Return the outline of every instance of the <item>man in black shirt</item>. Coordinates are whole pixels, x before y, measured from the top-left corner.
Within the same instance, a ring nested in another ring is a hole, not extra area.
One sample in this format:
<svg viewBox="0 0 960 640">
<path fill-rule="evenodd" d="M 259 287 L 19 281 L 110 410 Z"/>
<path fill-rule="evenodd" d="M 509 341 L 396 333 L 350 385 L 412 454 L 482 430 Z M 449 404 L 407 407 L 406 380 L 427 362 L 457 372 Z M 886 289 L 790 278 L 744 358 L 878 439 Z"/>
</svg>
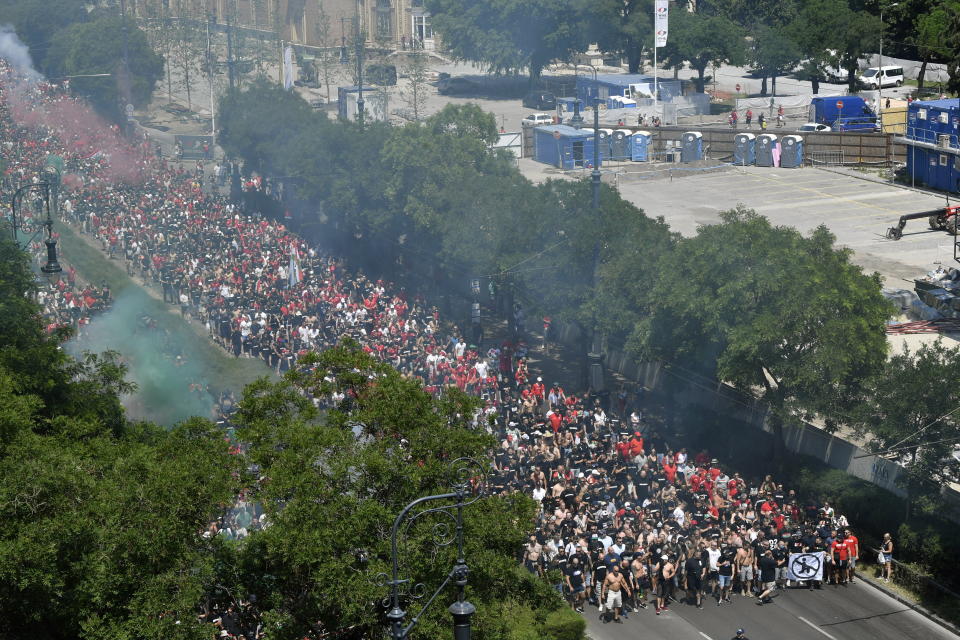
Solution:
<svg viewBox="0 0 960 640">
<path fill-rule="evenodd" d="M 691 602 L 696 604 L 698 608 L 702 609 L 703 586 L 703 582 L 706 572 L 705 566 L 699 554 L 693 554 L 686 561 L 684 567 L 687 579 L 686 578 L 687 589 Z"/>
<path fill-rule="evenodd" d="M 767 548 L 758 562 L 762 592 L 757 598 L 757 604 L 760 605 L 771 602 L 770 595 L 776 588 L 777 561 L 773 558 L 773 552 Z"/>
<path fill-rule="evenodd" d="M 580 559 L 579 554 L 572 557 L 566 571 L 565 580 L 566 584 L 573 608 L 578 612 L 583 613 L 583 604 L 585 589 L 585 580 L 584 569 L 580 563 Z"/>
</svg>

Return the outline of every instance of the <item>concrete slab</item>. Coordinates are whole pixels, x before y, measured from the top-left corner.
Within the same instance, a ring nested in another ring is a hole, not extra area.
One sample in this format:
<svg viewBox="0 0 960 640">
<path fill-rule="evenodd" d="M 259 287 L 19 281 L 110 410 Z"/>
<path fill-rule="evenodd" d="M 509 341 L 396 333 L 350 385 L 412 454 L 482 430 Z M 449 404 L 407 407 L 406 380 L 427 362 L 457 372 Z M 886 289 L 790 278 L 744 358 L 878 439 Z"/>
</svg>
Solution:
<svg viewBox="0 0 960 640">
<path fill-rule="evenodd" d="M 769 218 L 773 224 L 792 226 L 806 233 L 823 223 L 837 236 L 838 244 L 854 249 L 854 261 L 869 270 L 877 270 L 893 287 L 931 268 L 936 262 L 952 263 L 952 237 L 943 232 L 931 231 L 924 220 L 910 221 L 900 242 L 884 238 L 887 228 L 894 225 L 900 215 L 938 208 L 945 204 L 942 198 L 887 184 L 872 182 L 815 168 L 791 169 L 752 167 L 731 167 L 724 171 L 697 175 L 676 170 L 642 178 L 631 173 L 628 166 L 617 178 L 620 194 L 652 216 L 663 216 L 673 229 L 686 236 L 694 235 L 697 225 L 717 222 L 719 213 L 742 204 Z"/>
</svg>

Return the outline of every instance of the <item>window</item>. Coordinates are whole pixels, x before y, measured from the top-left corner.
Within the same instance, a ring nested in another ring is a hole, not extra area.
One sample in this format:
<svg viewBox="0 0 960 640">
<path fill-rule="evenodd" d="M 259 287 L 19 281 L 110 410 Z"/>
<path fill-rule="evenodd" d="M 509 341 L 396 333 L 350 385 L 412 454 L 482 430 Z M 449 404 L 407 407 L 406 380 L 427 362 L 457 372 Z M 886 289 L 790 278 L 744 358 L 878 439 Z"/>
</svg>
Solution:
<svg viewBox="0 0 960 640">
<path fill-rule="evenodd" d="M 956 171 L 960 171 L 960 155 L 956 156 L 954 156 L 954 170 Z"/>
<path fill-rule="evenodd" d="M 945 154 L 939 154 L 939 165 L 942 166 L 947 166 L 948 164 L 948 156 Z"/>
<path fill-rule="evenodd" d="M 376 5 L 376 30 L 378 38 L 386 38 L 390 36 L 392 32 L 391 9 L 390 0 L 377 0 Z"/>
<path fill-rule="evenodd" d="M 938 117 L 938 121 L 943 124 L 948 124 L 949 122 L 949 113 L 947 112 L 939 112 Z"/>
<path fill-rule="evenodd" d="M 414 41 L 422 44 L 425 40 L 429 40 L 433 39 L 433 35 L 430 16 L 428 15 L 412 15 L 413 25 L 413 34 Z"/>
<path fill-rule="evenodd" d="M 918 119 L 922 120 L 926 120 L 927 118 L 927 109 L 923 108 L 919 109 L 918 108 L 917 115 Z"/>
</svg>

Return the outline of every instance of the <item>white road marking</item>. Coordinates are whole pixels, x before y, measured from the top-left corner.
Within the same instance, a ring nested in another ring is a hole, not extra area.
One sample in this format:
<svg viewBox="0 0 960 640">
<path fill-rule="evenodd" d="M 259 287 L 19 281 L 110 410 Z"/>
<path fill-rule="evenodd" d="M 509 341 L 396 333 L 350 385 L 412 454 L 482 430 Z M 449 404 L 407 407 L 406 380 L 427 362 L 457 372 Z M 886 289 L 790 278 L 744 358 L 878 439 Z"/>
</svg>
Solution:
<svg viewBox="0 0 960 640">
<path fill-rule="evenodd" d="M 707 640 L 713 640 L 708 635 L 701 631 L 698 633 L 704 638 Z"/>
<path fill-rule="evenodd" d="M 797 616 L 798 619 L 817 631 L 828 638 L 832 640 L 838 640 L 834 636 L 828 633 L 813 623 L 803 617 Z"/>
</svg>

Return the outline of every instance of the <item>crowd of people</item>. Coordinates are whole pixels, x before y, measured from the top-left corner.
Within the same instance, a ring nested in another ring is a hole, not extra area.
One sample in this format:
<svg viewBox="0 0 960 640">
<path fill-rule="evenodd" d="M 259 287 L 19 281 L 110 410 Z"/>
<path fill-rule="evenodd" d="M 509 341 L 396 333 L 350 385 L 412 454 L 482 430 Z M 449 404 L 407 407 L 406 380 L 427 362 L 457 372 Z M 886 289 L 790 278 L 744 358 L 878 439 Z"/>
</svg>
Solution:
<svg viewBox="0 0 960 640">
<path fill-rule="evenodd" d="M 767 602 L 777 589 L 789 586 L 821 587 L 816 581 L 789 584 L 785 564 L 790 551 L 825 551 L 827 561 L 824 582 L 853 583 L 860 546 L 847 521 L 828 504 L 801 497 L 772 478 L 741 477 L 704 451 L 692 452 L 668 443 L 645 416 L 642 397 L 624 392 L 612 399 L 566 391 L 558 381 L 548 385 L 528 364 L 522 321 L 512 323 L 512 337 L 484 340 L 462 335 L 424 298 L 384 280 L 349 271 L 341 260 L 321 253 L 281 223 L 246 213 L 216 188 L 204 188 L 203 165 L 187 170 L 159 159 L 148 140 L 127 146 L 128 157 L 135 158 L 136 179 L 111 177 L 109 156 L 88 154 L 103 133 L 89 132 L 85 145 L 70 145 L 67 124 L 60 130 L 38 122 L 27 126 L 11 117 L 8 101 L 9 71 L 0 67 L 0 132 L 5 169 L 4 192 L 35 177 L 49 153 L 65 157 L 70 175 L 61 198 L 61 213 L 144 280 L 155 283 L 165 301 L 206 326 L 213 340 L 237 357 L 259 358 L 278 373 L 293 367 L 304 353 L 329 347 L 349 335 L 374 357 L 421 381 L 434 394 L 452 386 L 485 399 L 476 424 L 486 424 L 500 444 L 492 454 L 490 486 L 495 493 L 524 492 L 541 504 L 536 527 L 518 558 L 529 571 L 545 577 L 581 612 L 589 601 L 616 622 L 652 603 L 658 616 L 685 597 L 690 606 L 723 605 L 737 595 Z M 109 305 L 109 289 L 80 284 L 70 276 L 41 295 L 50 324 L 82 324 L 90 314 Z M 206 533 L 242 537 L 267 523 L 261 509 L 243 498 Z M 73 100 L 62 87 L 37 82 L 23 89 L 36 104 Z M 225 637 L 233 634 L 226 614 L 221 620 Z M 222 399 L 223 416 L 229 415 L 230 398 Z M 257 180 L 249 179 L 244 189 L 262 188 Z"/>
</svg>

